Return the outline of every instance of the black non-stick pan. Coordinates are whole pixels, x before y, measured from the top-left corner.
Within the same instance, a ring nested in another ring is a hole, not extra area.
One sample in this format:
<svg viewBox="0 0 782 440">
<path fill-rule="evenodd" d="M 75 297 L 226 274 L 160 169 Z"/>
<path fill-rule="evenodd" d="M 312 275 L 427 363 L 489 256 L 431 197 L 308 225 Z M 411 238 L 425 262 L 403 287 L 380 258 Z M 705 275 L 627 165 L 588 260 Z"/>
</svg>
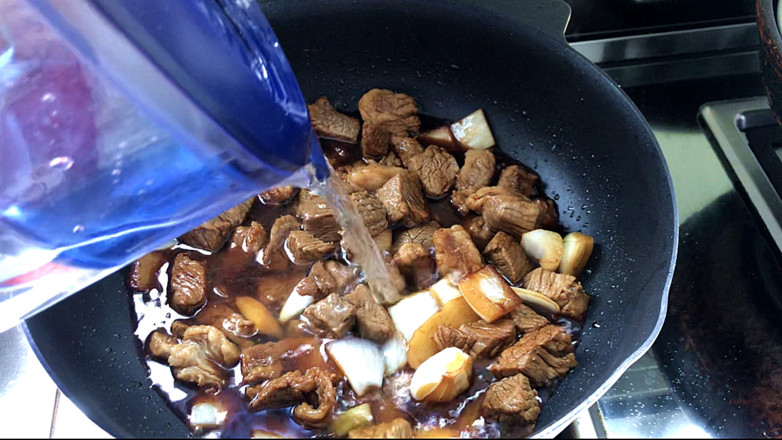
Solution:
<svg viewBox="0 0 782 440">
<path fill-rule="evenodd" d="M 308 101 L 326 94 L 340 110 L 353 110 L 362 93 L 377 86 L 414 95 L 425 114 L 454 120 L 483 107 L 500 148 L 539 171 L 547 194 L 558 202 L 563 227 L 595 236 L 596 249 L 582 283 L 592 298 L 584 331 L 576 355 L 579 365 L 564 380 L 543 408 L 535 435 L 552 436 L 565 427 L 578 412 L 592 405 L 649 346 L 657 335 L 665 315 L 668 290 L 676 253 L 678 222 L 672 185 L 665 161 L 647 123 L 625 94 L 601 71 L 565 44 L 562 34 L 570 10 L 563 3 L 548 1 L 350 1 L 346 0 L 310 1 L 271 0 L 260 3 L 278 36 Z M 27 321 L 28 334 L 40 358 L 64 393 L 104 429 L 117 436 L 182 436 L 189 432 L 151 387 L 133 335 L 133 315 L 121 273 L 116 273 Z"/>
</svg>

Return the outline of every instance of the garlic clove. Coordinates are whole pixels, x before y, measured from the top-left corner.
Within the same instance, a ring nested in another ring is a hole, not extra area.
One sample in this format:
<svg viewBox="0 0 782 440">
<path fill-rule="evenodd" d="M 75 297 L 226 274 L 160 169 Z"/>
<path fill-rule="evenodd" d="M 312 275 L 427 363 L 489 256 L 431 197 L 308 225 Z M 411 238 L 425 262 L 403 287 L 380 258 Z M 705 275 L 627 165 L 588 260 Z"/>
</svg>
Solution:
<svg viewBox="0 0 782 440">
<path fill-rule="evenodd" d="M 579 277 L 584 268 L 589 260 L 594 248 L 594 238 L 579 232 L 573 232 L 564 237 L 563 243 L 563 250 L 558 272 Z"/>
<path fill-rule="evenodd" d="M 302 295 L 298 293 L 298 289 L 294 289 L 285 302 L 280 312 L 279 319 L 280 322 L 284 323 L 293 318 L 298 316 L 310 305 L 314 303 L 314 297 L 309 295 Z"/>
<path fill-rule="evenodd" d="M 524 303 L 535 309 L 553 313 L 560 313 L 560 306 L 555 302 L 541 293 L 517 287 L 512 287 L 512 289 Z"/>
<path fill-rule="evenodd" d="M 411 379 L 410 388 L 411 395 L 416 401 L 439 402 L 447 402 L 452 400 L 469 388 L 472 375 L 472 359 L 468 354 L 456 347 L 448 347 L 423 362 L 416 371 Z"/>
<path fill-rule="evenodd" d="M 543 269 L 551 271 L 556 271 L 559 266 L 563 251 L 563 240 L 560 234 L 552 231 L 542 229 L 541 228 L 522 234 L 521 244 L 526 254 L 531 258 L 538 262 Z"/>
</svg>

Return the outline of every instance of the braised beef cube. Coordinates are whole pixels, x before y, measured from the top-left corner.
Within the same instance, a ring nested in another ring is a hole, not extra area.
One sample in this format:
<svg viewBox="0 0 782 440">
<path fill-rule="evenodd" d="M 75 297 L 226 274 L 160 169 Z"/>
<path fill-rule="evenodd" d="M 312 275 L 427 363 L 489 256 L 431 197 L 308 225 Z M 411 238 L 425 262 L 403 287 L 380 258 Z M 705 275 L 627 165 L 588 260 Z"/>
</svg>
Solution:
<svg viewBox="0 0 782 440">
<path fill-rule="evenodd" d="M 252 346 L 243 350 L 241 354 L 241 370 L 244 382 L 250 384 L 258 383 L 281 376 L 283 372 L 284 367 L 282 358 L 287 348 L 282 344 L 274 342 L 269 342 Z"/>
<path fill-rule="evenodd" d="M 238 363 L 240 355 L 238 347 L 226 338 L 224 334 L 215 327 L 202 325 L 188 327 L 181 342 L 172 347 L 167 362 L 173 368 L 175 379 L 194 384 L 202 389 L 212 392 L 221 390 L 225 384 L 227 377 L 227 371 Z"/>
<path fill-rule="evenodd" d="M 545 214 L 540 208 L 538 204 L 524 200 L 523 196 L 503 195 L 495 195 L 488 198 L 483 208 L 483 216 L 488 226 L 495 230 L 505 232 L 518 239 L 525 233 L 535 229 L 539 229 Z"/>
<path fill-rule="evenodd" d="M 255 201 L 255 196 L 239 205 L 221 214 L 217 217 L 206 222 L 181 237 L 181 241 L 191 246 L 212 252 L 215 252 L 221 248 L 233 228 L 241 224 L 246 217 Z"/>
<path fill-rule="evenodd" d="M 164 253 L 160 252 L 151 252 L 134 262 L 131 267 L 127 282 L 131 290 L 137 292 L 147 292 L 153 289 L 162 289 L 157 277 L 160 269 L 166 261 L 166 257 Z"/>
<path fill-rule="evenodd" d="M 174 336 L 170 335 L 159 329 L 152 332 L 149 336 L 145 344 L 147 352 L 156 360 L 163 362 L 167 362 L 168 358 L 171 354 L 172 349 L 178 342 Z"/>
<path fill-rule="evenodd" d="M 393 167 L 377 164 L 370 164 L 372 165 L 354 166 L 346 176 L 346 182 L 351 190 L 358 191 L 362 190 L 371 192 L 379 189 L 392 178 L 405 171 L 400 167 Z"/>
<path fill-rule="evenodd" d="M 409 167 L 410 159 L 415 156 L 424 152 L 424 148 L 422 146 L 416 139 L 403 135 L 396 135 L 391 137 L 391 144 L 393 147 L 400 160 L 405 167 Z"/>
<path fill-rule="evenodd" d="M 473 241 L 479 249 L 484 249 L 495 235 L 495 232 L 489 228 L 482 216 L 476 216 L 468 219 L 463 222 L 464 227 L 470 235 Z"/>
<path fill-rule="evenodd" d="M 419 132 L 421 123 L 419 117 L 414 115 L 411 115 L 403 118 L 390 120 L 382 122 L 382 126 L 391 133 L 391 139 L 395 136 L 413 135 Z"/>
<path fill-rule="evenodd" d="M 485 248 L 483 254 L 487 261 L 496 267 L 499 272 L 509 280 L 512 284 L 516 284 L 521 281 L 523 277 L 533 269 L 533 265 L 527 256 L 518 240 L 503 232 L 498 232 L 492 239 Z"/>
<path fill-rule="evenodd" d="M 546 385 L 556 378 L 564 377 L 569 370 L 578 365 L 573 353 L 574 349 L 571 338 L 562 327 L 550 325 L 526 334 L 514 345 L 504 350 L 496 362 L 491 368 L 493 375 L 498 378 L 513 376 L 521 373 L 528 377 L 533 387 L 541 387 Z"/>
<path fill-rule="evenodd" d="M 530 200 L 516 192 L 515 190 L 497 186 L 488 186 L 477 189 L 467 196 L 465 203 L 467 208 L 481 214 L 484 206 L 489 199 L 491 197 L 499 195 L 506 195 L 515 197 L 519 197 L 523 200 L 529 202 Z"/>
<path fill-rule="evenodd" d="M 414 433 L 409 422 L 402 418 L 398 418 L 390 422 L 356 428 L 348 432 L 348 438 L 371 438 L 394 439 L 406 439 L 413 438 Z"/>
<path fill-rule="evenodd" d="M 392 319 L 385 308 L 377 303 L 366 285 L 361 284 L 352 292 L 343 298 L 356 308 L 356 318 L 360 336 L 363 338 L 373 340 L 379 344 L 383 344 L 387 340 L 395 334 L 395 328 Z"/>
<path fill-rule="evenodd" d="M 187 323 L 183 320 L 175 320 L 171 325 L 171 332 L 173 336 L 179 339 L 184 338 L 184 332 L 192 325 Z M 206 308 L 201 310 L 197 316 L 200 318 L 201 314 Z M 205 324 L 200 322 L 199 322 L 201 324 Z"/>
<path fill-rule="evenodd" d="M 334 108 L 326 96 L 318 98 L 313 104 L 308 105 L 308 108 L 313 127 L 319 136 L 341 140 L 352 143 L 357 143 L 360 129 L 360 123 L 357 119 L 341 113 Z"/>
<path fill-rule="evenodd" d="M 459 190 L 454 190 L 451 195 L 451 204 L 456 208 L 459 213 L 463 215 L 467 215 L 470 211 L 470 209 L 467 204 L 468 198 L 477 191 L 477 187 L 469 187 Z"/>
<path fill-rule="evenodd" d="M 292 231 L 288 237 L 287 244 L 287 248 L 295 264 L 301 264 L 312 263 L 334 252 L 335 248 L 335 244 L 324 242 L 308 232 L 300 230 Z"/>
<path fill-rule="evenodd" d="M 200 325 L 210 325 L 222 331 L 228 338 L 232 342 L 236 344 L 243 349 L 254 344 L 250 338 L 257 334 L 257 329 L 253 323 L 224 303 L 209 303 L 199 311 L 195 318 L 196 323 Z M 171 327 L 172 334 L 183 338 L 184 332 L 190 326 L 180 321 L 175 321 Z"/>
<path fill-rule="evenodd" d="M 338 242 L 341 238 L 340 229 L 332 210 L 322 198 L 313 194 L 308 191 L 302 190 L 299 196 L 299 200 L 297 208 L 297 213 L 302 220 L 303 229 L 321 240 L 328 242 Z"/>
<path fill-rule="evenodd" d="M 384 166 L 397 167 L 402 167 L 403 165 L 401 161 L 397 155 L 392 151 L 391 151 L 377 163 Z"/>
<path fill-rule="evenodd" d="M 314 264 L 308 276 L 299 283 L 298 288 L 298 294 L 313 296 L 317 302 L 332 293 L 339 293 L 348 289 L 357 278 L 355 269 L 332 260 L 324 261 L 320 261 Z"/>
<path fill-rule="evenodd" d="M 440 276 L 445 276 L 452 273 L 458 278 L 480 269 L 484 266 L 480 253 L 476 247 L 467 231 L 460 225 L 455 225 L 450 228 L 441 228 L 434 232 L 432 239 L 434 245 L 437 268 Z"/>
<path fill-rule="evenodd" d="M 539 179 L 539 176 L 534 172 L 519 165 L 512 165 L 505 168 L 501 171 L 497 186 L 514 190 L 528 197 L 535 193 L 535 186 Z"/>
<path fill-rule="evenodd" d="M 414 99 L 407 95 L 400 93 L 395 93 L 389 90 L 381 89 L 372 89 L 363 95 L 358 102 L 358 107 L 361 117 L 364 121 L 383 122 L 404 118 L 418 113 L 418 109 Z"/>
<path fill-rule="evenodd" d="M 350 194 L 350 198 L 356 207 L 370 233 L 373 237 L 388 229 L 388 222 L 385 209 L 381 201 L 372 194 L 366 191 L 359 191 Z"/>
<path fill-rule="evenodd" d="M 290 261 L 285 252 L 284 247 L 285 241 L 292 231 L 299 230 L 301 226 L 300 222 L 293 216 L 287 215 L 276 219 L 271 229 L 269 236 L 269 240 L 263 252 L 261 262 L 266 270 L 276 272 L 285 270 L 290 266 Z"/>
<path fill-rule="evenodd" d="M 260 194 L 261 200 L 268 205 L 283 205 L 289 203 L 298 193 L 299 189 L 290 185 L 277 187 Z"/>
<path fill-rule="evenodd" d="M 440 350 L 452 346 L 459 348 L 473 356 L 488 358 L 494 357 L 502 350 L 515 342 L 516 333 L 513 321 L 506 319 L 489 324 L 482 320 L 462 325 L 458 330 L 445 326 L 439 326 L 434 336 L 434 340 Z"/>
<path fill-rule="evenodd" d="M 386 229 L 386 230 L 373 237 L 373 239 L 379 251 L 386 253 L 390 252 L 392 247 L 393 241 L 393 234 L 390 229 Z"/>
<path fill-rule="evenodd" d="M 315 332 L 325 337 L 338 338 L 342 338 L 355 322 L 356 312 L 356 307 L 335 293 L 332 293 L 322 300 L 309 306 L 304 310 L 303 314 Z"/>
<path fill-rule="evenodd" d="M 586 312 L 589 301 L 589 296 L 585 293 L 581 283 L 577 281 L 575 277 L 571 275 L 557 273 L 545 270 L 541 268 L 537 268 L 526 275 L 523 280 L 523 288 L 540 293 L 557 303 L 560 307 L 560 314 L 576 319 L 582 319 Z"/>
<path fill-rule="evenodd" d="M 521 304 L 511 312 L 510 317 L 513 321 L 519 333 L 524 334 L 534 331 L 547 326 L 550 324 L 548 319 L 540 315 L 528 306 Z"/>
<path fill-rule="evenodd" d="M 426 249 L 431 251 L 434 247 L 432 237 L 435 231 L 441 227 L 439 223 L 432 221 L 426 224 L 403 230 L 398 234 L 391 249 L 392 253 L 396 254 L 403 245 L 409 243 L 414 243 L 422 245 Z"/>
<path fill-rule="evenodd" d="M 541 226 L 543 229 L 556 230 L 559 225 L 559 215 L 556 203 L 551 199 L 547 197 L 542 197 L 533 199 L 533 202 L 537 203 L 545 213 Z"/>
<path fill-rule="evenodd" d="M 405 171 L 392 178 L 377 191 L 376 195 L 381 201 L 388 215 L 389 222 L 393 224 L 400 223 L 407 227 L 413 227 L 428 221 L 430 216 L 428 208 L 428 204 L 423 194 L 420 180 L 415 174 Z"/>
<path fill-rule="evenodd" d="M 494 176 L 496 160 L 494 154 L 489 150 L 468 150 L 465 154 L 464 164 L 458 174 L 456 184 L 457 190 L 462 190 L 471 187 L 481 188 L 488 185 Z"/>
<path fill-rule="evenodd" d="M 410 171 L 416 174 L 421 181 L 426 196 L 432 198 L 440 198 L 446 195 L 453 185 L 457 173 L 459 168 L 455 158 L 450 154 L 441 148 L 434 146 L 430 146 L 422 153 L 414 156 L 410 158 L 407 165 Z"/>
<path fill-rule="evenodd" d="M 540 404 L 537 399 L 537 392 L 532 388 L 529 379 L 520 373 L 500 380 L 491 384 L 485 393 L 485 397 L 481 405 L 481 412 L 484 417 L 490 420 L 496 420 L 502 423 L 515 423 L 527 425 L 528 434 L 531 434 L 541 411 Z"/>
<path fill-rule="evenodd" d="M 189 258 L 185 253 L 181 253 L 176 256 L 171 270 L 170 293 L 169 301 L 172 308 L 182 315 L 191 315 L 206 303 L 206 295 L 207 279 L 205 263 L 200 261 Z"/>
<path fill-rule="evenodd" d="M 293 410 L 293 419 L 306 428 L 325 428 L 331 420 L 331 416 L 336 406 L 336 391 L 332 383 L 329 373 L 319 368 L 310 368 L 304 373 L 298 370 L 287 373 L 280 377 L 270 380 L 259 386 L 248 387 L 246 394 L 251 400 L 249 406 L 252 411 L 258 411 L 273 408 L 281 408 L 296 405 Z"/>
<path fill-rule="evenodd" d="M 392 133 L 384 124 L 380 123 L 365 122 L 362 127 L 361 148 L 362 154 L 364 158 L 379 158 L 385 156 L 388 152 L 389 144 L 391 139 Z"/>
<path fill-rule="evenodd" d="M 268 243 L 269 239 L 268 235 L 264 227 L 258 222 L 253 221 L 247 226 L 240 226 L 235 229 L 231 237 L 231 248 L 237 248 L 248 254 L 255 255 L 259 253 Z"/>
<path fill-rule="evenodd" d="M 435 282 L 435 262 L 428 249 L 420 244 L 414 243 L 408 243 L 403 245 L 395 255 L 394 260 L 409 284 L 414 285 L 419 290 L 427 288 Z"/>
</svg>

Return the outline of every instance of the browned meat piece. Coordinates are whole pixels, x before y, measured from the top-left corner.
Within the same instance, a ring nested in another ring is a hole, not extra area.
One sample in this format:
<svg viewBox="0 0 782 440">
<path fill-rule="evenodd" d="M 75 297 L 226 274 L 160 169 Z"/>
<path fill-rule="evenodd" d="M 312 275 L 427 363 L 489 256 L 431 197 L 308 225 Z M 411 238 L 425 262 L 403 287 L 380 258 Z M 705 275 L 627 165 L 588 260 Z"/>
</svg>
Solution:
<svg viewBox="0 0 782 440">
<path fill-rule="evenodd" d="M 326 138 L 320 138 L 320 143 L 324 154 L 331 165 L 337 170 L 347 165 L 348 166 L 360 159 L 361 155 L 360 149 L 356 144 L 338 140 Z"/>
<path fill-rule="evenodd" d="M 427 248 L 417 243 L 408 243 L 403 245 L 395 255 L 394 260 L 401 271 L 411 285 L 415 285 L 418 290 L 427 288 L 436 281 L 435 274 L 435 262 Z"/>
<path fill-rule="evenodd" d="M 293 262 L 297 264 L 302 264 L 311 263 L 320 259 L 335 251 L 335 244 L 325 242 L 317 238 L 308 232 L 298 230 L 290 232 L 286 245 L 289 253 L 292 257 Z"/>
<path fill-rule="evenodd" d="M 419 177 L 427 197 L 438 199 L 446 195 L 453 185 L 457 173 L 459 168 L 455 158 L 450 154 L 444 150 L 436 146 L 430 146 L 422 153 L 411 157 L 407 162 L 408 169 Z"/>
<path fill-rule="evenodd" d="M 391 151 L 377 163 L 381 165 L 393 167 L 402 167 L 402 162 L 393 151 Z"/>
<path fill-rule="evenodd" d="M 515 342 L 516 333 L 513 321 L 504 319 L 491 324 L 486 323 L 482 320 L 462 325 L 458 330 L 447 326 L 439 326 L 433 338 L 439 351 L 453 345 L 474 356 L 488 358 L 494 357 L 502 350 Z"/>
<path fill-rule="evenodd" d="M 324 137 L 337 139 L 352 143 L 357 143 L 360 126 L 358 119 L 343 114 L 334 109 L 327 97 L 324 96 L 319 98 L 312 104 L 308 105 L 309 112 L 313 127 L 319 136 Z"/>
<path fill-rule="evenodd" d="M 498 181 L 497 186 L 514 190 L 528 197 L 534 193 L 535 186 L 539 179 L 538 175 L 522 166 L 518 165 L 511 165 L 502 170 Z"/>
<path fill-rule="evenodd" d="M 278 342 L 271 342 L 255 345 L 244 349 L 241 354 L 241 370 L 244 383 L 254 384 L 281 376 L 285 372 L 296 370 L 305 370 L 312 367 L 318 367 L 328 372 L 329 368 L 320 353 L 320 342 L 312 337 L 300 338 L 284 339 Z"/>
<path fill-rule="evenodd" d="M 528 306 L 521 304 L 511 312 L 510 317 L 513 321 L 519 333 L 526 334 L 544 327 L 550 324 L 547 318 L 540 315 Z"/>
<path fill-rule="evenodd" d="M 359 213 L 362 217 L 367 228 L 373 237 L 388 229 L 388 223 L 385 210 L 382 203 L 377 197 L 366 191 L 358 191 L 350 194 L 350 198 L 356 207 Z"/>
<path fill-rule="evenodd" d="M 457 209 L 460 214 L 465 215 L 469 213 L 470 209 L 467 205 L 467 200 L 469 196 L 476 192 L 478 188 L 472 187 L 468 187 L 460 190 L 454 190 L 451 195 L 451 204 Z"/>
<path fill-rule="evenodd" d="M 470 236 L 461 225 L 455 225 L 450 228 L 441 228 L 434 232 L 433 237 L 433 241 L 438 272 L 442 276 L 455 272 L 458 278 L 476 270 L 482 269 L 484 265 L 480 253 L 473 242 Z"/>
<path fill-rule="evenodd" d="M 418 133 L 420 130 L 420 118 L 414 114 L 406 117 L 382 122 L 382 126 L 392 134 L 391 138 L 398 135 L 404 136 L 405 135 L 412 135 Z"/>
<path fill-rule="evenodd" d="M 336 406 L 336 390 L 332 384 L 330 375 L 319 368 L 310 368 L 304 373 L 298 370 L 287 373 L 280 377 L 270 380 L 262 385 L 248 388 L 245 394 L 252 399 L 249 405 L 252 411 L 258 411 L 271 408 L 281 408 L 296 405 L 293 411 L 293 418 L 304 427 L 313 428 L 322 428 L 328 425 L 333 411 Z"/>
<path fill-rule="evenodd" d="M 248 254 L 255 255 L 268 244 L 269 238 L 266 230 L 259 222 L 252 221 L 249 226 L 240 226 L 235 229 L 231 237 L 231 248 L 238 248 Z"/>
<path fill-rule="evenodd" d="M 441 227 L 439 223 L 432 221 L 426 224 L 409 229 L 405 229 L 398 234 L 391 249 L 392 253 L 396 254 L 403 245 L 409 243 L 414 243 L 419 244 L 428 250 L 433 249 L 432 237 L 435 231 Z"/>
<path fill-rule="evenodd" d="M 347 174 L 346 181 L 351 187 L 357 190 L 374 191 L 380 188 L 393 177 L 405 171 L 400 167 L 391 167 L 378 164 L 373 164 L 359 167 L 353 167 L 351 171 Z"/>
<path fill-rule="evenodd" d="M 249 281 L 255 285 L 255 298 L 272 311 L 279 311 L 296 286 L 306 275 L 308 268 L 305 266 L 292 264 L 281 272 L 266 269 L 267 273 L 259 277 L 254 277 Z M 285 256 L 285 261 L 290 262 Z"/>
<path fill-rule="evenodd" d="M 393 237 L 392 230 L 388 229 L 384 231 L 373 237 L 373 239 L 378 249 L 382 252 L 390 252 L 392 247 Z"/>
<path fill-rule="evenodd" d="M 413 157 L 424 152 L 424 149 L 418 141 L 405 135 L 396 135 L 391 137 L 391 143 L 400 160 L 405 167 L 409 167 L 409 160 Z"/>
<path fill-rule="evenodd" d="M 522 197 L 523 200 L 529 202 L 530 200 L 519 194 L 514 190 L 497 186 L 490 186 L 479 188 L 468 196 L 465 203 L 468 208 L 478 213 L 482 213 L 483 208 L 486 202 L 490 197 L 500 195 L 507 195 L 517 197 Z"/>
<path fill-rule="evenodd" d="M 220 249 L 228 236 L 231 230 L 242 223 L 249 212 L 256 199 L 257 198 L 253 197 L 239 205 L 204 223 L 181 237 L 181 241 L 191 246 L 213 252 L 215 252 Z"/>
<path fill-rule="evenodd" d="M 413 438 L 413 431 L 409 422 L 402 418 L 398 418 L 390 422 L 374 425 L 356 428 L 348 432 L 348 438 L 372 438 L 395 439 L 406 439 Z"/>
<path fill-rule="evenodd" d="M 170 335 L 159 329 L 151 333 L 148 338 L 145 345 L 149 354 L 155 359 L 163 362 L 167 362 L 168 358 L 171 354 L 171 351 L 178 342 L 174 336 Z"/>
<path fill-rule="evenodd" d="M 130 289 L 136 292 L 147 292 L 153 289 L 161 289 L 157 276 L 160 269 L 166 261 L 165 255 L 161 252 L 151 252 L 133 263 L 128 278 L 128 285 Z"/>
<path fill-rule="evenodd" d="M 495 232 L 489 228 L 482 216 L 476 216 L 468 219 L 463 222 L 464 227 L 470 235 L 473 241 L 479 249 L 484 249 L 495 235 Z"/>
<path fill-rule="evenodd" d="M 270 271 L 284 271 L 289 266 L 290 261 L 285 253 L 284 248 L 285 241 L 292 231 L 299 230 L 301 225 L 295 217 L 290 215 L 285 215 L 275 220 L 272 226 L 268 243 L 265 248 L 261 260 L 262 264 Z"/>
<path fill-rule="evenodd" d="M 172 308 L 182 315 L 191 315 L 206 303 L 206 295 L 207 279 L 205 263 L 200 261 L 191 259 L 184 253 L 180 253 L 175 257 L 171 272 L 171 277 L 169 295 L 169 302 Z"/>
<path fill-rule="evenodd" d="M 317 302 L 332 293 L 339 293 L 348 289 L 357 278 L 355 269 L 332 260 L 316 262 L 310 271 L 309 275 L 298 284 L 298 294 L 313 296 Z"/>
<path fill-rule="evenodd" d="M 488 420 L 496 420 L 502 423 L 511 423 L 518 422 L 529 425 L 530 434 L 534 429 L 534 425 L 540 415 L 541 409 L 540 404 L 537 399 L 537 392 L 532 388 L 528 379 L 524 375 L 518 374 L 500 380 L 490 385 L 485 394 L 485 398 L 481 405 L 481 412 Z"/>
<path fill-rule="evenodd" d="M 558 226 L 559 219 L 559 215 L 556 203 L 552 199 L 545 197 L 537 198 L 532 201 L 537 203 L 545 213 L 541 226 L 543 229 L 556 230 Z"/>
<path fill-rule="evenodd" d="M 368 287 L 361 283 L 353 292 L 343 298 L 356 307 L 356 318 L 358 325 L 359 333 L 362 338 L 369 339 L 381 344 L 393 336 L 395 332 L 395 328 L 392 320 L 386 309 L 378 304 L 373 297 Z"/>
<path fill-rule="evenodd" d="M 333 212 L 326 202 L 320 197 L 313 194 L 303 189 L 300 193 L 297 208 L 297 213 L 302 220 L 303 229 L 321 240 L 328 242 L 338 242 L 341 238 L 339 226 Z"/>
<path fill-rule="evenodd" d="M 335 293 L 332 293 L 325 298 L 307 307 L 302 314 L 302 315 L 309 323 L 313 330 L 325 337 L 336 338 L 342 338 L 355 322 L 356 314 L 356 307 Z"/>
<path fill-rule="evenodd" d="M 560 306 L 560 313 L 564 315 L 577 319 L 582 319 L 588 307 L 589 297 L 584 291 L 581 283 L 577 281 L 575 277 L 571 275 L 557 273 L 545 270 L 541 268 L 537 268 L 525 276 L 523 280 L 523 284 L 524 288 L 543 294 L 555 302 Z"/>
<path fill-rule="evenodd" d="M 362 127 L 361 148 L 362 154 L 364 158 L 373 158 L 377 159 L 388 154 L 388 149 L 392 134 L 384 124 L 380 123 L 365 122 Z"/>
<path fill-rule="evenodd" d="M 481 188 L 489 184 L 494 176 L 496 160 L 494 154 L 489 150 L 468 150 L 465 154 L 464 164 L 458 174 L 456 186 L 458 190 L 462 190 L 471 187 Z"/>
<path fill-rule="evenodd" d="M 503 351 L 496 364 L 492 365 L 491 370 L 494 376 L 498 378 L 513 376 L 520 373 L 528 377 L 534 387 L 544 386 L 554 379 L 560 377 L 564 377 L 570 369 L 578 365 L 573 352 L 573 347 L 571 338 L 562 327 L 550 325 L 526 334 L 517 343 Z"/>
<path fill-rule="evenodd" d="M 379 123 L 404 118 L 418 113 L 418 109 L 414 99 L 407 95 L 400 93 L 395 93 L 389 90 L 381 89 L 372 89 L 363 95 L 358 102 L 358 107 L 361 117 L 365 121 L 370 121 Z"/>
<path fill-rule="evenodd" d="M 535 203 L 524 200 L 523 196 L 507 195 L 495 195 L 488 198 L 483 208 L 483 216 L 488 226 L 495 230 L 506 232 L 516 238 L 520 239 L 521 235 L 532 230 L 540 228 L 545 212 Z"/>
<path fill-rule="evenodd" d="M 389 222 L 393 224 L 401 223 L 407 227 L 413 227 L 428 221 L 430 214 L 428 208 L 428 204 L 423 194 L 420 180 L 415 174 L 405 171 L 392 178 L 387 182 L 376 192 L 376 196 L 380 199 L 388 215 Z"/>
<path fill-rule="evenodd" d="M 299 189 L 290 185 L 278 187 L 261 193 L 260 196 L 264 204 L 271 205 L 281 205 L 286 204 L 292 200 L 297 194 Z"/>
<path fill-rule="evenodd" d="M 172 335 L 179 339 L 184 338 L 184 333 L 190 326 L 190 324 L 185 323 L 184 320 L 175 320 L 171 325 L 171 331 Z M 203 308 L 199 313 L 197 317 L 200 317 L 204 310 Z M 207 324 L 205 323 L 199 323 L 202 324 Z"/>
<path fill-rule="evenodd" d="M 227 377 L 227 369 L 231 368 L 238 363 L 240 353 L 238 347 L 227 339 L 225 335 L 215 327 L 202 325 L 188 327 L 184 334 L 182 342 L 172 347 L 167 362 L 174 370 L 174 376 L 181 381 L 192 383 L 199 387 L 208 391 L 218 391 L 222 388 Z"/>
<path fill-rule="evenodd" d="M 503 232 L 498 232 L 491 240 L 485 248 L 483 254 L 489 263 L 495 266 L 501 274 L 505 276 L 512 284 L 516 284 L 522 280 L 523 276 L 530 272 L 533 268 L 532 263 L 525 253 L 518 240 Z"/>
<path fill-rule="evenodd" d="M 257 334 L 257 329 L 253 323 L 224 303 L 208 304 L 199 311 L 195 318 L 196 323 L 202 325 L 210 325 L 222 331 L 231 341 L 235 343 L 241 348 L 245 348 L 253 344 L 253 340 L 248 339 Z M 173 334 L 180 337 L 184 337 L 184 332 L 189 326 L 179 321 L 175 321 L 172 325 L 171 330 Z M 186 328 L 181 329 L 182 325 Z"/>
</svg>

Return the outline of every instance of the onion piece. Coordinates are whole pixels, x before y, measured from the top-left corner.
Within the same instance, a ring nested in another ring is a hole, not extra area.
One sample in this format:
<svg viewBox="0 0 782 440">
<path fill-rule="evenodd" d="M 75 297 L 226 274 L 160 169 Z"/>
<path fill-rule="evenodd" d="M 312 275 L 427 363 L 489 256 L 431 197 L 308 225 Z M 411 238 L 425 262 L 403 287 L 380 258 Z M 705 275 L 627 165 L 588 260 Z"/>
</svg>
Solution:
<svg viewBox="0 0 782 440">
<path fill-rule="evenodd" d="M 579 232 L 573 232 L 564 237 L 563 246 L 562 256 L 558 271 L 561 273 L 579 277 L 582 271 L 586 265 L 593 251 L 594 243 L 594 238 Z"/>
<path fill-rule="evenodd" d="M 350 430 L 373 423 L 374 419 L 372 414 L 370 405 L 367 402 L 349 409 L 339 414 L 329 427 L 329 430 L 339 437 L 344 437 Z"/>
<path fill-rule="evenodd" d="M 280 322 L 284 323 L 293 318 L 298 316 L 310 305 L 314 303 L 314 297 L 309 295 L 302 295 L 298 293 L 298 289 L 294 289 L 287 299 L 280 312 L 279 319 Z"/>
<path fill-rule="evenodd" d="M 560 306 L 555 302 L 541 293 L 517 287 L 512 287 L 512 289 L 524 303 L 535 309 L 541 310 L 552 313 L 560 313 Z"/>
<path fill-rule="evenodd" d="M 454 299 L 463 296 L 457 286 L 452 282 L 449 277 L 445 277 L 429 287 L 429 291 L 442 308 L 445 304 Z"/>
<path fill-rule="evenodd" d="M 440 126 L 442 127 L 419 134 L 416 139 L 423 145 L 435 145 L 443 148 L 450 152 L 458 151 L 462 150 L 457 145 L 449 126 Z"/>
<path fill-rule="evenodd" d="M 410 383 L 410 393 L 413 399 L 420 401 L 424 400 L 430 402 L 447 402 L 452 400 L 469 388 L 472 375 L 472 359 L 468 354 L 456 347 L 447 347 L 422 363 L 415 372 Z"/>
<path fill-rule="evenodd" d="M 528 256 L 538 262 L 543 269 L 551 271 L 556 271 L 559 266 L 563 251 L 563 240 L 560 234 L 552 231 L 541 229 L 537 229 L 523 234 L 521 240 L 522 247 Z"/>
<path fill-rule="evenodd" d="M 235 299 L 235 303 L 241 314 L 255 325 L 260 333 L 276 337 L 281 338 L 283 334 L 283 330 L 281 324 L 267 308 L 259 301 L 249 296 L 240 296 Z"/>
<path fill-rule="evenodd" d="M 409 341 L 415 331 L 430 317 L 439 310 L 438 303 L 428 290 L 415 293 L 404 298 L 394 305 L 388 308 L 389 314 L 394 322 L 397 330 Z"/>
<path fill-rule="evenodd" d="M 408 360 L 406 342 L 404 338 L 400 333 L 396 333 L 393 337 L 389 338 L 383 345 L 381 349 L 384 359 L 385 371 L 385 375 L 388 376 L 405 367 Z"/>
<path fill-rule="evenodd" d="M 487 121 L 484 113 L 482 109 L 478 110 L 456 122 L 451 125 L 451 130 L 456 141 L 465 149 L 487 149 L 495 145 L 495 141 Z"/>
<path fill-rule="evenodd" d="M 325 347 L 329 355 L 335 362 L 347 378 L 349 383 L 358 396 L 365 394 L 368 390 L 382 387 L 385 367 L 384 357 L 380 349 L 374 342 L 359 338 L 347 338 L 332 342 Z"/>
</svg>

